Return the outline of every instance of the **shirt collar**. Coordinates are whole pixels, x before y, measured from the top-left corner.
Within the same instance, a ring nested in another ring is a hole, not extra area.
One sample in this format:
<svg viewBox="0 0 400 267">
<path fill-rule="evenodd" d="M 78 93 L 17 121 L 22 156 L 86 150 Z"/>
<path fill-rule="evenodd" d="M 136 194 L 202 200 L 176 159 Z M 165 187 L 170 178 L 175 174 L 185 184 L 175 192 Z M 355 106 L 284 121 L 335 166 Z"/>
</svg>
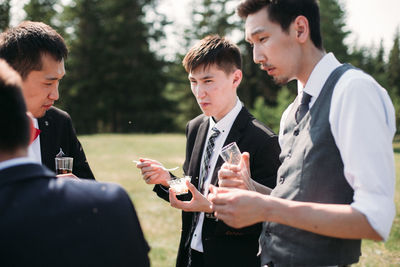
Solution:
<svg viewBox="0 0 400 267">
<path fill-rule="evenodd" d="M 33 126 L 37 129 L 39 129 L 38 120 L 37 118 L 31 118 L 32 120 Z"/>
<path fill-rule="evenodd" d="M 238 97 L 235 105 L 231 110 L 230 112 L 225 115 L 222 119 L 217 122 L 216 123 L 212 117 L 209 118 L 209 133 L 214 126 L 216 128 L 221 132 L 229 131 L 238 114 L 239 114 L 242 108 L 242 104 Z"/>
<path fill-rule="evenodd" d="M 17 157 L 19 158 L 15 158 L 8 160 L 0 162 L 0 171 L 4 169 L 12 167 L 18 165 L 26 164 L 30 163 L 39 164 L 30 158 L 28 157 Z"/>
<path fill-rule="evenodd" d="M 298 94 L 300 95 L 303 90 L 314 98 L 314 99 L 318 97 L 321 90 L 324 84 L 334 69 L 341 65 L 341 64 L 332 53 L 328 53 L 320 60 L 314 68 L 304 88 L 300 81 L 298 81 Z"/>
</svg>

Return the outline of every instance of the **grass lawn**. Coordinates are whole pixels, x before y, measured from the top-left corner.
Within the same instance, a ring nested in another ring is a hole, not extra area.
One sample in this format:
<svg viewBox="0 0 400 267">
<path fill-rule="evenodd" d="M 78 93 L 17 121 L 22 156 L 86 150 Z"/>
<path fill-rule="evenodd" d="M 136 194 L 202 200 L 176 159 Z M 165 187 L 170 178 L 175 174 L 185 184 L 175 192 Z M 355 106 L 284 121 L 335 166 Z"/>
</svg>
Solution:
<svg viewBox="0 0 400 267">
<path fill-rule="evenodd" d="M 152 192 L 152 188 L 143 181 L 139 172 L 132 160 L 141 157 L 147 157 L 156 159 L 168 167 L 182 166 L 185 152 L 185 135 L 170 134 L 134 135 L 106 134 L 102 135 L 82 136 L 80 138 L 93 171 L 97 180 L 120 183 L 128 192 L 136 208 L 146 239 L 151 247 L 150 258 L 153 267 L 175 266 L 175 262 L 180 235 L 180 211 L 170 207 L 168 203 L 159 198 Z M 400 266 L 400 206 L 397 204 L 397 215 L 393 225 L 390 237 L 386 243 L 369 241 L 363 241 L 362 250 L 363 254 L 358 264 L 353 266 Z M 397 179 L 395 201 L 400 204 L 400 142 L 394 143 Z M 173 172 L 178 176 L 182 175 L 182 169 Z"/>
</svg>

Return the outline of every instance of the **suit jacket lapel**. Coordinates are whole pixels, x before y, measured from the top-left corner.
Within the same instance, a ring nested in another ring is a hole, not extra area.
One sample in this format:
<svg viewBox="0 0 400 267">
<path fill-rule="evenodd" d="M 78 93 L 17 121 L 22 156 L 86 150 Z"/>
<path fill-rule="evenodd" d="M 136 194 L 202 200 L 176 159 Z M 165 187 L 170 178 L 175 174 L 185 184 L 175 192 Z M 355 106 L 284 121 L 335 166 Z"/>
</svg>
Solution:
<svg viewBox="0 0 400 267">
<path fill-rule="evenodd" d="M 41 130 L 40 137 L 40 144 L 41 154 L 42 164 L 44 164 L 48 165 L 49 163 L 54 161 L 55 156 L 54 152 L 49 149 L 55 147 L 55 139 L 54 134 L 56 134 L 51 131 L 55 128 L 50 126 L 53 122 L 51 118 L 47 114 L 43 117 L 38 119 L 39 129 Z"/>
<path fill-rule="evenodd" d="M 240 141 L 244 134 L 244 131 L 251 117 L 251 115 L 244 106 L 242 108 L 235 120 L 227 137 L 225 141 L 223 146 L 225 146 L 230 143 L 235 142 L 239 145 Z M 216 185 L 217 185 L 218 177 L 218 172 L 220 168 L 224 162 L 220 155 L 217 160 L 217 161 L 212 177 L 211 184 Z"/>
<path fill-rule="evenodd" d="M 209 123 L 208 119 L 205 119 L 200 125 L 197 133 L 196 138 L 192 152 L 191 159 L 189 167 L 189 173 L 191 173 L 193 177 L 192 178 L 192 182 L 195 186 L 197 189 L 199 182 L 200 166 L 201 164 L 202 154 L 204 146 L 206 140 L 207 132 L 209 127 Z"/>
</svg>

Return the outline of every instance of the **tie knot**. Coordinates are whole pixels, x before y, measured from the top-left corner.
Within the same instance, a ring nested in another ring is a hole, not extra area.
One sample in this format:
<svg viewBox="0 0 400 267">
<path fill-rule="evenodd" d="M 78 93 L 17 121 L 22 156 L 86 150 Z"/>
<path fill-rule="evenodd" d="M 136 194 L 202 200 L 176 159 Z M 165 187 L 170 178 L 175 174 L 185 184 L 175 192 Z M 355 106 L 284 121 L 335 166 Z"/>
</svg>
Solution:
<svg viewBox="0 0 400 267">
<path fill-rule="evenodd" d="M 212 130 L 213 131 L 212 136 L 217 136 L 221 133 L 220 132 L 216 127 L 213 127 Z"/>
<path fill-rule="evenodd" d="M 312 96 L 307 93 L 303 91 L 301 99 L 301 103 L 302 105 L 309 104 L 310 101 Z"/>
</svg>

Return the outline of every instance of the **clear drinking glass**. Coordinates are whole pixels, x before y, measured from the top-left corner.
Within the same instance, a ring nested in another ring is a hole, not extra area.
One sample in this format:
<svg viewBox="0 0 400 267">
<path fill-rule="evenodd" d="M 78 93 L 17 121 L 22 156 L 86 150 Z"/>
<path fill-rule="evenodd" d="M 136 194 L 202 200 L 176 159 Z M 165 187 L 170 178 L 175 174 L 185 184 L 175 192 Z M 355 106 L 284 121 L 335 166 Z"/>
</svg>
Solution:
<svg viewBox="0 0 400 267">
<path fill-rule="evenodd" d="M 224 160 L 226 162 L 233 165 L 239 165 L 241 158 L 241 153 L 236 143 L 237 142 L 232 142 L 221 149 L 220 155 Z"/>
<path fill-rule="evenodd" d="M 56 157 L 55 160 L 55 164 L 56 174 L 65 174 L 72 173 L 73 163 L 73 158 L 71 157 Z"/>
<path fill-rule="evenodd" d="M 180 195 L 188 193 L 188 188 L 186 184 L 186 180 L 191 180 L 191 176 L 185 176 L 182 178 L 176 178 L 169 181 L 168 182 L 168 183 L 175 193 L 176 195 Z"/>
</svg>

